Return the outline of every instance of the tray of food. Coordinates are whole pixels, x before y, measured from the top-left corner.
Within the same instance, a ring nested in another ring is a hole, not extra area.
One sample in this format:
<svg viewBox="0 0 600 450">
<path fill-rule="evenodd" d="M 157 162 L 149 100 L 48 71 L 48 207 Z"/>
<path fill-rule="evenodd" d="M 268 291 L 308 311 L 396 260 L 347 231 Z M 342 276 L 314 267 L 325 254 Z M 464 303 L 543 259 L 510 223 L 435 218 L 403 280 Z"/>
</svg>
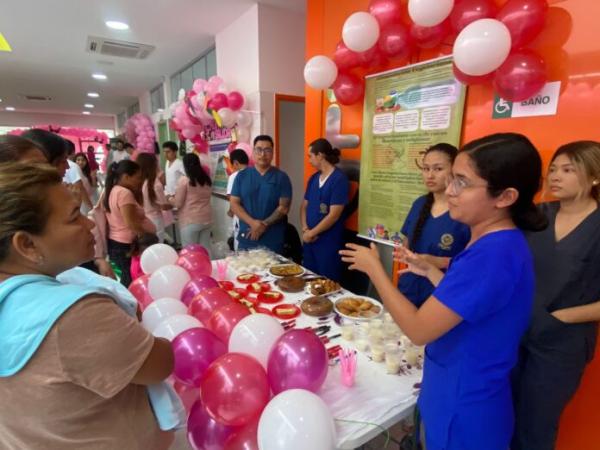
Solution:
<svg viewBox="0 0 600 450">
<path fill-rule="evenodd" d="M 291 263 L 286 264 L 280 264 L 274 265 L 269 268 L 269 273 L 276 277 L 283 277 L 298 276 L 302 275 L 306 272 L 303 267 L 297 264 Z"/>
<path fill-rule="evenodd" d="M 315 296 L 320 295 L 326 295 L 336 293 L 342 290 L 340 284 L 332 280 L 324 278 L 313 280 L 306 283 L 305 289 L 307 293 Z"/>
<path fill-rule="evenodd" d="M 306 282 L 303 278 L 297 277 L 288 276 L 288 277 L 279 278 L 279 279 L 275 281 L 275 285 L 280 289 L 285 292 L 292 293 L 303 292 Z"/>
<path fill-rule="evenodd" d="M 380 316 L 383 312 L 383 308 L 381 304 L 375 300 L 367 297 L 360 297 L 355 296 L 351 297 L 346 297 L 338 299 L 335 303 L 334 306 L 335 311 L 341 316 L 353 320 L 369 320 Z"/>
</svg>

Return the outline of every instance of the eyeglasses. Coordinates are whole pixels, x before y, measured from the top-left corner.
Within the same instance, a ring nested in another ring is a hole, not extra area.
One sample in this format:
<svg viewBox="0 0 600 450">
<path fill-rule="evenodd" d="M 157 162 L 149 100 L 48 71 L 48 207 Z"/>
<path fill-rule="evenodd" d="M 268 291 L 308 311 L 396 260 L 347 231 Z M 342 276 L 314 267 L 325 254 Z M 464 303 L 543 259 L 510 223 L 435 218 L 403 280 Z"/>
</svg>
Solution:
<svg viewBox="0 0 600 450">
<path fill-rule="evenodd" d="M 254 152 L 257 152 L 255 153 L 260 154 L 273 153 L 273 148 L 271 147 L 254 147 Z"/>
<path fill-rule="evenodd" d="M 446 180 L 446 188 L 451 187 L 451 193 L 455 195 L 460 195 L 465 189 L 479 187 L 489 187 L 488 183 L 473 183 L 462 177 L 456 177 L 449 175 Z"/>
</svg>

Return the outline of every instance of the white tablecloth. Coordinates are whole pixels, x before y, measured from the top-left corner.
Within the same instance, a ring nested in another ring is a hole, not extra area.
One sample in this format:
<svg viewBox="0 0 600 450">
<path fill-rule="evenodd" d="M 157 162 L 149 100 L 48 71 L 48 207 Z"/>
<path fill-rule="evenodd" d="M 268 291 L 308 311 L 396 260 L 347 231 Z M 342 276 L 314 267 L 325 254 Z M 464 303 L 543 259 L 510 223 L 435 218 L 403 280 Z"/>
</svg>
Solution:
<svg viewBox="0 0 600 450">
<path fill-rule="evenodd" d="M 417 391 L 414 386 L 421 381 L 423 371 L 413 368 L 403 375 L 387 375 L 385 364 L 373 362 L 366 353 L 358 352 L 357 372 L 354 387 L 348 388 L 341 383 L 340 369 L 339 364 L 331 366 L 326 380 L 318 394 L 328 405 L 336 422 L 338 449 L 343 450 L 353 449 L 364 444 L 382 432 L 382 428 L 387 429 L 410 415 L 416 403 Z M 284 299 L 279 303 L 293 303 L 298 305 L 311 295 L 304 293 L 284 293 Z M 302 314 L 296 318 L 296 329 L 317 325 L 317 318 Z M 345 348 L 354 348 L 354 343 L 337 338 L 325 346 L 340 345 Z M 327 324 L 332 327 L 326 336 L 333 336 L 340 333 L 340 327 L 331 319 Z M 227 278 L 239 287 L 243 287 L 234 280 L 238 273 L 229 268 Z M 263 281 L 272 281 L 276 280 L 267 272 L 259 272 Z M 345 290 L 330 298 L 334 301 L 340 297 L 353 294 Z M 270 308 L 277 304 L 261 305 Z"/>
</svg>

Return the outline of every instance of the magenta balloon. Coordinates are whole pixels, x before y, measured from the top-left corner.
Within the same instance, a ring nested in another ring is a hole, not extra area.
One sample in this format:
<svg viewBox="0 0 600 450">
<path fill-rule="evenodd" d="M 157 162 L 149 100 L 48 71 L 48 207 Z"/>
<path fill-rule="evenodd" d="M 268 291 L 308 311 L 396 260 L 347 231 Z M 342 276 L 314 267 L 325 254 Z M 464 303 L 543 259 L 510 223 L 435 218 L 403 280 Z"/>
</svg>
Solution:
<svg viewBox="0 0 600 450">
<path fill-rule="evenodd" d="M 529 43 L 534 40 L 544 27 L 548 8 L 548 4 L 547 0 L 508 0 L 502 7 L 496 17 L 496 19 L 502 22 L 509 30 L 511 37 L 512 48 L 519 48 Z"/>
<path fill-rule="evenodd" d="M 205 372 L 212 362 L 227 352 L 227 346 L 210 331 L 204 328 L 192 328 L 181 333 L 172 341 L 172 345 L 174 353 L 174 376 L 181 382 L 192 386 L 199 387 L 203 376 Z"/>
<path fill-rule="evenodd" d="M 360 59 L 358 53 L 351 50 L 345 45 L 343 41 L 340 41 L 337 45 L 336 49 L 333 56 L 333 59 L 337 66 L 339 71 L 343 71 L 357 67 L 360 63 Z"/>
<path fill-rule="evenodd" d="M 240 353 L 227 353 L 219 358 L 210 366 L 206 372 L 201 385 L 201 399 L 211 417 L 220 423 L 231 426 L 241 426 L 247 424 L 253 420 L 257 419 L 269 400 L 269 385 L 265 371 L 258 361 L 251 357 Z"/>
<path fill-rule="evenodd" d="M 411 50 L 409 30 L 402 24 L 393 24 L 381 30 L 378 45 L 381 52 L 386 56 L 392 58 L 401 58 L 409 56 Z"/>
<path fill-rule="evenodd" d="M 195 317 L 205 325 L 206 325 L 213 312 L 222 307 L 232 303 L 232 298 L 225 290 L 219 287 L 214 288 L 209 288 L 202 291 L 196 296 L 194 297 L 189 305 L 189 314 Z"/>
<path fill-rule="evenodd" d="M 151 303 L 153 302 L 153 298 L 151 296 L 149 292 L 148 284 L 150 275 L 146 274 L 141 276 L 132 282 L 129 286 L 129 290 L 138 302 L 142 311 Z"/>
<path fill-rule="evenodd" d="M 521 101 L 530 98 L 541 90 L 547 81 L 547 76 L 546 65 L 544 61 L 538 54 L 531 50 L 523 49 L 510 54 L 505 62 L 496 71 L 493 85 L 497 92 L 503 99 L 515 102 Z"/>
<path fill-rule="evenodd" d="M 243 106 L 244 102 L 244 98 L 242 94 L 240 92 L 236 91 L 231 91 L 227 96 L 229 108 L 230 108 L 234 111 L 238 110 Z"/>
<path fill-rule="evenodd" d="M 336 98 L 338 102 L 344 105 L 350 105 L 359 101 L 363 97 L 365 85 L 364 83 L 364 79 L 358 77 L 352 74 L 340 73 L 332 87 Z"/>
<path fill-rule="evenodd" d="M 311 331 L 299 329 L 286 332 L 274 345 L 269 356 L 267 372 L 272 391 L 276 395 L 283 391 L 291 389 L 304 389 L 316 392 L 322 385 L 327 375 L 328 367 L 328 358 L 325 346 L 319 338 Z"/>
<path fill-rule="evenodd" d="M 186 284 L 182 292 L 181 301 L 187 306 L 189 306 L 193 298 L 195 297 L 204 290 L 210 288 L 219 287 L 218 282 L 209 276 L 205 275 L 198 275 Z"/>
<path fill-rule="evenodd" d="M 212 272 L 212 264 L 209 257 L 207 257 L 204 253 L 198 252 L 188 253 L 178 258 L 176 264 L 185 269 L 189 273 L 192 278 L 199 276 L 210 276 Z"/>
<path fill-rule="evenodd" d="M 210 257 L 208 250 L 203 246 L 199 244 L 193 243 L 194 244 L 189 244 L 187 245 L 180 251 L 179 256 L 186 256 L 187 254 L 194 253 L 203 253 L 207 258 L 211 258 Z"/>
<path fill-rule="evenodd" d="M 450 15 L 450 22 L 454 31 L 459 32 L 474 21 L 486 18 L 494 18 L 497 12 L 497 8 L 493 1 L 494 0 L 459 0 L 455 5 Z"/>
<path fill-rule="evenodd" d="M 450 31 L 448 22 L 445 21 L 437 25 L 430 27 L 421 26 L 414 23 L 411 25 L 410 32 L 411 39 L 417 47 L 427 49 L 436 47 L 442 43 Z"/>
<path fill-rule="evenodd" d="M 188 433 L 187 431 L 188 441 L 194 450 L 222 450 L 228 438 L 234 430 L 233 428 L 219 423 L 210 417 L 201 401 L 197 401 L 192 407 L 188 420 Z"/>
<path fill-rule="evenodd" d="M 400 23 L 402 19 L 402 12 L 403 6 L 401 0 L 371 0 L 369 4 L 369 13 L 376 18 L 381 28 L 393 24 Z"/>
<path fill-rule="evenodd" d="M 217 337 L 227 344 L 229 343 L 229 338 L 234 328 L 242 319 L 250 314 L 247 308 L 238 303 L 230 302 L 230 303 L 214 311 L 211 315 L 206 325 Z"/>
<path fill-rule="evenodd" d="M 209 107 L 218 111 L 219 110 L 223 108 L 228 106 L 228 100 L 227 96 L 223 93 L 221 92 L 217 92 L 211 99 L 209 102 Z"/>
</svg>

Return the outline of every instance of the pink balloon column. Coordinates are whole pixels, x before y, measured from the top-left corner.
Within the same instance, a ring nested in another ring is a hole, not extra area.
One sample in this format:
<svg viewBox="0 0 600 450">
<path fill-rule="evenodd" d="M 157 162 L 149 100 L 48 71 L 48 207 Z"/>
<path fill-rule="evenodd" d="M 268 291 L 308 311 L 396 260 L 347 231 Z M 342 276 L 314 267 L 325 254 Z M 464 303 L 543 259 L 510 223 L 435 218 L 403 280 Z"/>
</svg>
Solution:
<svg viewBox="0 0 600 450">
<path fill-rule="evenodd" d="M 177 380 L 188 385 L 199 387 L 204 374 L 212 362 L 227 352 L 227 346 L 221 341 L 209 330 L 202 328 L 191 328 L 178 335 L 172 342 L 175 362 L 173 373 Z"/>
<path fill-rule="evenodd" d="M 188 441 L 194 450 L 222 450 L 228 437 L 232 434 L 233 429 L 214 420 L 208 413 L 201 401 L 197 401 L 193 406 L 188 417 Z"/>
<path fill-rule="evenodd" d="M 232 303 L 231 296 L 223 289 L 219 287 L 211 288 L 205 289 L 192 299 L 189 305 L 189 313 L 206 325 L 213 312 L 222 307 Z"/>
<path fill-rule="evenodd" d="M 154 153 L 154 144 L 156 139 L 154 125 L 151 118 L 144 114 L 138 113 L 129 118 L 125 125 L 125 136 L 129 143 L 133 144 L 139 152 Z"/>
<path fill-rule="evenodd" d="M 191 276 L 193 278 L 201 276 L 210 276 L 212 272 L 212 264 L 209 257 L 207 257 L 204 253 L 198 252 L 189 252 L 183 255 L 180 255 L 176 262 L 177 265 L 185 269 Z"/>
<path fill-rule="evenodd" d="M 311 331 L 301 329 L 288 331 L 276 342 L 271 351 L 268 362 L 267 371 L 272 391 L 276 395 L 281 392 L 290 389 L 304 389 L 316 392 L 324 382 L 328 372 L 328 358 L 326 348 L 320 339 Z"/>
<path fill-rule="evenodd" d="M 205 275 L 196 275 L 193 279 L 186 284 L 182 292 L 181 297 L 181 301 L 187 306 L 189 306 L 191 301 L 195 297 L 201 292 L 206 289 L 212 288 L 219 287 L 218 282 L 209 276 Z"/>
<path fill-rule="evenodd" d="M 149 279 L 150 275 L 143 275 L 131 283 L 128 289 L 137 300 L 139 304 L 142 311 L 151 303 L 153 302 L 153 299 L 149 292 L 149 286 L 148 288 Z"/>
<path fill-rule="evenodd" d="M 266 373 L 258 361 L 249 356 L 237 353 L 228 353 L 217 359 L 207 370 L 201 384 L 201 399 L 209 415 L 220 424 L 231 426 L 241 426 L 257 419 L 269 400 L 270 391 Z"/>
<path fill-rule="evenodd" d="M 231 333 L 239 321 L 250 314 L 247 308 L 238 303 L 231 303 L 214 311 L 210 317 L 206 326 L 210 330 L 220 339 L 227 344 L 228 344 Z"/>
</svg>

